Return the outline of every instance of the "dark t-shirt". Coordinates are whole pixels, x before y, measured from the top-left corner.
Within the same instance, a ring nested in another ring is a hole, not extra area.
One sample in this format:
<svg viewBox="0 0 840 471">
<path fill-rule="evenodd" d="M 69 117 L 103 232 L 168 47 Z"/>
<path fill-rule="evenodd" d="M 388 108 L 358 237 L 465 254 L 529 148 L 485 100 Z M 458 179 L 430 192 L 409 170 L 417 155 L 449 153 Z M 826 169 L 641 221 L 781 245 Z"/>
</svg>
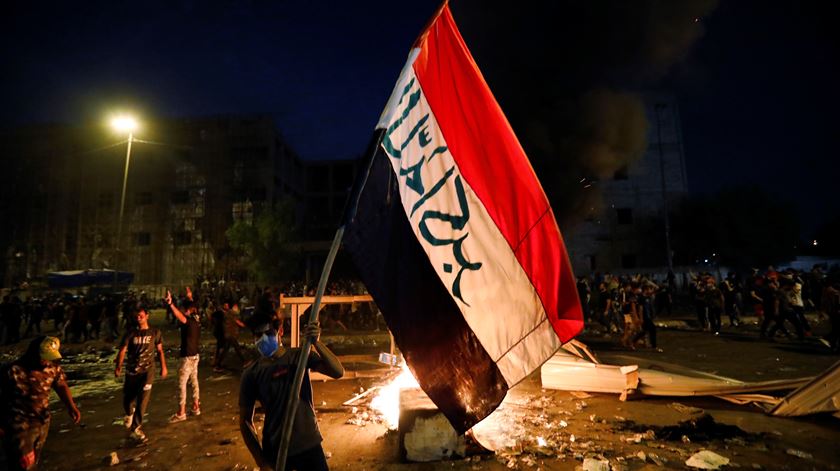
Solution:
<svg viewBox="0 0 840 471">
<path fill-rule="evenodd" d="M 189 315 L 185 314 L 188 322 L 180 324 L 181 336 L 180 357 L 186 357 L 193 356 L 199 354 L 200 333 L 201 328 L 199 316 L 197 314 Z"/>
<path fill-rule="evenodd" d="M 294 379 L 299 349 L 292 349 L 275 358 L 263 358 L 243 372 L 241 380 L 239 405 L 251 411 L 258 400 L 266 411 L 262 442 L 264 458 L 271 463 L 275 463 L 281 437 L 285 405 Z M 300 399 L 295 415 L 289 447 L 288 456 L 293 456 L 308 450 L 320 444 L 322 439 L 314 413 L 312 388 L 307 370 L 304 374 L 300 392 Z M 308 368 L 318 371 L 323 364 L 321 356 L 313 350 L 308 357 Z"/>
<path fill-rule="evenodd" d="M 162 344 L 162 336 L 160 330 L 152 327 L 148 329 L 137 329 L 127 332 L 121 341 L 120 348 L 126 347 L 126 370 L 127 374 L 140 374 L 154 369 L 154 361 L 157 345 Z"/>
<path fill-rule="evenodd" d="M 216 339 L 222 339 L 225 335 L 225 313 L 220 309 L 215 311 L 211 315 L 212 333 Z"/>
</svg>

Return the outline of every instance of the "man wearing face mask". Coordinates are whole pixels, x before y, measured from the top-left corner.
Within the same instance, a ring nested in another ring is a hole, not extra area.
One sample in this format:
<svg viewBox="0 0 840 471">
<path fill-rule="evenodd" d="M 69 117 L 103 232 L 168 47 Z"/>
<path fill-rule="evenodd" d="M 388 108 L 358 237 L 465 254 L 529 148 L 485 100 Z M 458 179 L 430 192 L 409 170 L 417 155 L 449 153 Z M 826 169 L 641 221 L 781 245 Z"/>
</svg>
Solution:
<svg viewBox="0 0 840 471">
<path fill-rule="evenodd" d="M 50 423 L 49 399 L 51 389 L 55 390 L 76 425 L 80 422 L 81 414 L 74 402 L 63 369 L 57 363 L 61 356 L 59 352 L 60 342 L 56 337 L 39 336 L 31 341 L 26 351 L 18 360 L 0 367 L 0 431 L 6 459 L 6 470 L 31 470 L 35 469 L 48 434 Z"/>
<path fill-rule="evenodd" d="M 273 469 L 278 454 L 286 403 L 294 380 L 300 349 L 284 349 L 281 342 L 282 326 L 275 321 L 267 318 L 253 329 L 256 347 L 262 357 L 242 373 L 240 391 L 240 429 L 247 447 L 261 470 Z M 320 328 L 318 324 L 309 324 L 303 330 L 303 335 L 312 339 L 314 350 L 310 352 L 300 391 L 300 398 L 294 419 L 286 466 L 286 470 L 329 470 L 321 444 L 322 438 L 317 424 L 313 403 L 313 395 L 308 370 L 314 370 L 335 379 L 343 377 L 344 369 L 337 357 L 319 340 Z M 253 423 L 253 417 L 256 401 L 260 402 L 265 410 L 265 420 L 261 443 Z"/>
</svg>

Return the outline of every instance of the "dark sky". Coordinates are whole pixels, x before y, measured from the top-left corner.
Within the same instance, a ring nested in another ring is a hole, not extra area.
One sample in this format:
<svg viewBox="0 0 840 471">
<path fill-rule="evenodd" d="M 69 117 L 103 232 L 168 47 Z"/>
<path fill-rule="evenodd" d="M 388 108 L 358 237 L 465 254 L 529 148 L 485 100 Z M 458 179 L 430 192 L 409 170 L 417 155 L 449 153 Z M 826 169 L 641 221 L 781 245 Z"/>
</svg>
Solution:
<svg viewBox="0 0 840 471">
<path fill-rule="evenodd" d="M 114 109 L 132 109 L 144 116 L 186 116 L 224 113 L 267 112 L 274 115 L 281 131 L 304 159 L 349 158 L 361 153 L 403 64 L 410 45 L 437 6 L 438 1 L 329 1 L 127 2 L 126 1 L 30 2 L 5 9 L 2 21 L 3 93 L 0 122 L 4 126 L 37 122 L 82 122 L 99 120 Z M 716 5 L 712 0 L 698 19 L 702 34 L 684 47 L 677 60 L 642 84 L 633 79 L 634 88 L 666 88 L 676 93 L 681 107 L 690 190 L 695 193 L 710 193 L 725 186 L 756 183 L 799 206 L 805 230 L 839 212 L 837 156 L 838 139 L 836 112 L 840 107 L 837 36 L 831 33 L 831 14 L 819 1 L 725 0 Z M 453 12 L 492 89 L 497 82 L 503 106 L 516 100 L 503 70 L 518 47 L 502 48 L 488 36 L 506 27 L 504 9 L 481 2 L 452 0 Z M 586 18 L 552 7 L 560 25 L 576 23 L 600 37 L 618 36 L 614 23 L 594 21 L 591 7 Z M 586 56 L 586 66 L 613 61 L 600 48 L 566 39 L 563 45 L 545 43 L 547 57 L 559 46 Z M 651 24 L 635 24 L 631 14 L 622 25 L 637 35 Z M 529 5 L 508 3 L 527 24 Z M 552 22 L 534 21 L 534 28 L 551 28 Z M 567 67 L 573 75 L 579 64 L 570 62 Z M 561 59 L 554 70 L 565 70 Z"/>
</svg>

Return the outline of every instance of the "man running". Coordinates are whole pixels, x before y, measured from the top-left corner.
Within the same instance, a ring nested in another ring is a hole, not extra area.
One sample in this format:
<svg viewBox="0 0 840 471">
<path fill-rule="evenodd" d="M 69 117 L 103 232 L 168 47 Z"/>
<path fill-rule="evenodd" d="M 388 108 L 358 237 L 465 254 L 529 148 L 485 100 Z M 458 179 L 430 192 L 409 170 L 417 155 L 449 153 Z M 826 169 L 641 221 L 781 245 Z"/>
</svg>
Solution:
<svg viewBox="0 0 840 471">
<path fill-rule="evenodd" d="M 7 470 L 33 470 L 38 462 L 48 434 L 50 423 L 49 398 L 51 389 L 55 390 L 76 425 L 80 422 L 81 414 L 74 402 L 63 369 L 56 363 L 62 358 L 59 352 L 60 342 L 56 337 L 39 336 L 31 341 L 26 351 L 20 358 L 9 364 L 0 367 L 0 433 L 5 453 Z"/>
<path fill-rule="evenodd" d="M 139 302 L 134 308 L 134 318 L 138 327 L 126 333 L 121 342 L 116 361 L 115 376 L 119 378 L 124 361 L 127 357 L 127 365 L 123 390 L 123 405 L 125 413 L 124 424 L 131 437 L 140 442 L 146 442 L 146 437 L 141 428 L 144 415 L 149 404 L 154 376 L 154 359 L 156 351 L 161 367 L 160 378 L 165 378 L 168 374 L 163 348 L 162 336 L 160 330 L 149 326 L 147 309 Z"/>
<path fill-rule="evenodd" d="M 172 311 L 180 325 L 181 337 L 179 371 L 179 383 L 180 391 L 178 411 L 170 418 L 170 422 L 180 422 L 186 420 L 187 383 L 192 383 L 192 391 L 193 403 L 190 413 L 196 416 L 201 415 L 200 407 L 198 375 L 200 338 L 201 330 L 200 316 L 193 299 L 191 289 L 187 287 L 187 295 L 182 305 L 183 313 L 172 301 L 171 292 L 167 290 L 165 301 Z"/>
</svg>

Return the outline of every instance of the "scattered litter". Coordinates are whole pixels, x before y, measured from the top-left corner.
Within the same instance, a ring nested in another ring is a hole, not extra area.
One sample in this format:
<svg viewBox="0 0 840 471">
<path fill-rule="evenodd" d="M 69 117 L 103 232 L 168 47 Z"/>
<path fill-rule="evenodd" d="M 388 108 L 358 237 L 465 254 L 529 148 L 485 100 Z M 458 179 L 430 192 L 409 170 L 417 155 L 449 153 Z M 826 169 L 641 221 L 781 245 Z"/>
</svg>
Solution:
<svg viewBox="0 0 840 471">
<path fill-rule="evenodd" d="M 585 471 L 610 471 L 610 464 L 608 460 L 603 460 L 591 458 L 584 458 L 582 468 Z"/>
<path fill-rule="evenodd" d="M 104 457 L 102 461 L 109 466 L 115 466 L 119 464 L 120 462 L 117 452 L 111 452 L 108 456 Z"/>
<path fill-rule="evenodd" d="M 700 408 L 685 405 L 677 402 L 672 402 L 669 406 L 677 411 L 682 413 L 691 415 L 700 414 L 704 413 L 704 410 Z"/>
<path fill-rule="evenodd" d="M 802 450 L 791 449 L 787 449 L 786 452 L 789 456 L 790 455 L 805 459 L 813 459 L 813 455 L 807 452 L 801 451 Z"/>
<path fill-rule="evenodd" d="M 70 429 L 60 429 L 59 432 L 61 434 L 66 433 L 70 431 Z"/>
<path fill-rule="evenodd" d="M 584 399 L 593 397 L 592 395 L 586 392 L 582 391 L 570 391 L 570 394 L 575 397 L 579 399 Z"/>
<path fill-rule="evenodd" d="M 685 463 L 687 466 L 700 469 L 705 469 L 714 470 L 718 469 L 722 466 L 729 464 L 730 460 L 727 458 L 708 450 L 703 450 L 696 453 L 689 458 Z"/>
</svg>

